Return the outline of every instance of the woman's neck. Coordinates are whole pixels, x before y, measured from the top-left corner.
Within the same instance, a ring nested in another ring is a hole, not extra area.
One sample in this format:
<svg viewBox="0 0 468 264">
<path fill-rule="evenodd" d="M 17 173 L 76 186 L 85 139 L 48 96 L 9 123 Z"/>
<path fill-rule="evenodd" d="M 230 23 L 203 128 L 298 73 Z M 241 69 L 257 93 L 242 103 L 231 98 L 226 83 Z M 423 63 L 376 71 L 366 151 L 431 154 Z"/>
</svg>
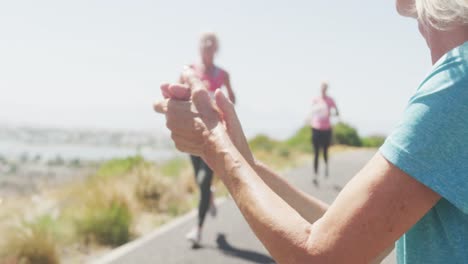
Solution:
<svg viewBox="0 0 468 264">
<path fill-rule="evenodd" d="M 203 62 L 202 60 L 202 64 L 205 71 L 208 72 L 212 71 L 215 67 L 214 63 L 212 62 Z"/>
<path fill-rule="evenodd" d="M 444 31 L 438 30 L 432 27 L 425 26 L 420 24 L 419 28 L 427 43 L 431 51 L 432 63 L 435 64 L 444 54 L 468 41 L 468 26 L 462 26 L 454 27 L 449 30 Z"/>
</svg>

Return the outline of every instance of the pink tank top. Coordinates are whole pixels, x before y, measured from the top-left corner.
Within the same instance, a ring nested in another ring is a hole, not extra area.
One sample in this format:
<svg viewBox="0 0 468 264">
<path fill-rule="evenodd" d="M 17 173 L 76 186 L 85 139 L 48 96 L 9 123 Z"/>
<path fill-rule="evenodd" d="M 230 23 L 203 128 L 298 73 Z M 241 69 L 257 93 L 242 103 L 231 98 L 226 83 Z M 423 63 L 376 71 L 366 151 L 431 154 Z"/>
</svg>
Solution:
<svg viewBox="0 0 468 264">
<path fill-rule="evenodd" d="M 208 90 L 209 91 L 213 93 L 218 89 L 222 87 L 225 81 L 225 77 L 226 75 L 225 71 L 220 68 L 216 66 L 214 66 L 214 68 L 213 73 L 209 75 L 204 72 L 203 68 L 199 65 L 190 65 L 190 68 L 192 68 L 197 76 L 198 77 L 204 82 Z"/>
<path fill-rule="evenodd" d="M 335 102 L 332 98 L 328 96 L 324 98 L 320 96 L 313 99 L 312 102 L 312 114 L 311 125 L 314 129 L 323 130 L 327 130 L 331 129 L 330 112 L 331 108 L 336 108 Z"/>
</svg>

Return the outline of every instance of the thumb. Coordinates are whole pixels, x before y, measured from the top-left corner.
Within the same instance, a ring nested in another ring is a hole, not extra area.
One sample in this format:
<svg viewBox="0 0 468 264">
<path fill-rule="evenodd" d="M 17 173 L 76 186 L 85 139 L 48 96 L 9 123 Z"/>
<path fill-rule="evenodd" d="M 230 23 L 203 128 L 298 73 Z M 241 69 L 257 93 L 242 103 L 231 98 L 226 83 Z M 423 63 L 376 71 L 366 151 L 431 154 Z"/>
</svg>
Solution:
<svg viewBox="0 0 468 264">
<path fill-rule="evenodd" d="M 216 104 L 223 118 L 229 136 L 234 144 L 244 157 L 249 163 L 254 163 L 254 158 L 251 152 L 240 122 L 237 115 L 235 110 L 234 105 L 225 95 L 221 90 L 217 90 L 215 94 Z"/>
<path fill-rule="evenodd" d="M 217 90 L 215 94 L 216 104 L 220 111 L 222 115 L 224 121 L 228 130 L 228 131 L 235 132 L 233 131 L 238 130 L 242 131 L 239 120 L 235 111 L 233 103 L 228 99 L 222 91 L 218 90 Z"/>
<path fill-rule="evenodd" d="M 219 120 L 219 115 L 217 111 L 216 111 L 211 99 L 206 89 L 195 89 L 192 95 L 192 101 L 202 118 L 212 123 L 206 124 L 208 125 L 210 124 L 214 126 Z"/>
</svg>

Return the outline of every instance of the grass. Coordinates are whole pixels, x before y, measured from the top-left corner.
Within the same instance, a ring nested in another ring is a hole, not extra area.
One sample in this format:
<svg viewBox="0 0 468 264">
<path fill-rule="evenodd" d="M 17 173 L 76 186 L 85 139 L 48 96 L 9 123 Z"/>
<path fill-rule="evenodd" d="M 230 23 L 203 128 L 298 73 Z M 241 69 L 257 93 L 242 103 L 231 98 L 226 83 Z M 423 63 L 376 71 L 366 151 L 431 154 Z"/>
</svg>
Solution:
<svg viewBox="0 0 468 264">
<path fill-rule="evenodd" d="M 362 145 L 363 147 L 376 148 L 380 147 L 385 141 L 386 137 L 377 135 L 375 136 L 364 137 L 362 140 Z"/>
<path fill-rule="evenodd" d="M 78 236 L 84 238 L 86 243 L 92 241 L 103 245 L 118 246 L 129 242 L 131 238 L 131 228 L 133 216 L 127 201 L 123 196 L 116 194 L 110 197 L 94 197 L 94 202 L 89 200 L 84 208 L 76 219 L 76 229 Z"/>
<path fill-rule="evenodd" d="M 27 198 L 22 204 L 22 210 L 5 210 L 0 211 L 1 223 L 0 249 L 5 249 L 0 256 L 0 264 L 7 261 L 15 263 L 20 260 L 26 263 L 59 263 L 59 259 L 68 257 L 66 252 L 72 251 L 78 254 L 87 254 L 82 253 L 98 247 L 112 248 L 123 244 L 147 232 L 177 216 L 190 210 L 195 207 L 197 199 L 197 187 L 194 181 L 189 159 L 175 159 L 165 163 L 155 164 L 145 161 L 142 157 L 137 156 L 123 159 L 114 159 L 104 163 L 91 175 L 84 181 L 73 183 L 50 191 L 46 194 L 58 202 L 59 215 L 55 218 L 39 216 L 28 222 L 23 220 L 27 214 L 27 207 L 31 206 Z M 15 231 L 6 236 L 3 228 L 6 223 L 16 223 Z M 141 225 L 143 217 L 145 222 Z"/>
<path fill-rule="evenodd" d="M 196 207 L 198 199 L 198 188 L 195 182 L 189 159 L 179 158 L 156 164 L 146 161 L 140 156 L 119 159 L 113 159 L 100 165 L 96 172 L 84 181 L 70 184 L 50 193 L 59 203 L 59 215 L 54 218 L 48 215 L 37 217 L 29 222 L 23 221 L 14 231 L 3 236 L 3 248 L 7 249 L 0 257 L 0 264 L 3 260 L 14 261 L 23 260 L 14 263 L 59 263 L 63 250 L 77 244 L 88 249 L 103 246 L 109 248 L 121 245 L 180 215 Z M 259 135 L 249 142 L 255 157 L 278 171 L 297 166 L 311 160 L 310 129 L 306 127 L 299 130 L 289 139 L 282 141 L 272 139 L 265 135 Z M 218 196 L 228 194 L 227 190 L 217 176 L 213 182 Z M 0 212 L 0 219 L 6 221 L 13 218 L 9 214 Z"/>
<path fill-rule="evenodd" d="M 59 259 L 59 255 L 57 251 L 57 235 L 53 228 L 54 228 L 54 221 L 50 216 L 46 215 L 45 216 L 41 216 L 31 222 L 23 222 L 20 226 L 12 228 L 5 234 L 4 232 L 4 243 L 1 248 L 3 249 L 0 253 L 0 261 L 7 263 L 42 264 L 53 264 L 60 263 Z"/>
<path fill-rule="evenodd" d="M 179 158 L 175 158 L 175 159 L 170 160 L 158 165 L 159 165 L 159 169 L 161 174 L 166 176 L 173 177 L 178 177 L 182 175 L 182 173 L 188 169 L 192 168 L 189 168 L 189 164 L 186 159 Z"/>
<path fill-rule="evenodd" d="M 101 165 L 97 171 L 94 176 L 97 177 L 110 177 L 121 176 L 126 174 L 130 172 L 137 166 L 144 164 L 144 159 L 140 156 L 136 156 L 132 157 L 129 157 L 121 159 L 113 159 Z"/>
</svg>

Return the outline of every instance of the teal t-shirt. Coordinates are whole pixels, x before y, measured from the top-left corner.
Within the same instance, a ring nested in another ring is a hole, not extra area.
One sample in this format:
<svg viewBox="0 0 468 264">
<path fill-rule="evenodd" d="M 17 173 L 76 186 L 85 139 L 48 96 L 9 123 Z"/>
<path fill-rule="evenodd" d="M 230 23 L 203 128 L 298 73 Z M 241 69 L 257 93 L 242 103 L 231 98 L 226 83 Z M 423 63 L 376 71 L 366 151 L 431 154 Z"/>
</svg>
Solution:
<svg viewBox="0 0 468 264">
<path fill-rule="evenodd" d="M 468 263 L 468 42 L 446 53 L 433 67 L 432 70 L 419 87 L 407 106 L 402 120 L 380 149 L 380 153 L 389 161 L 412 177 L 441 195 L 442 199 L 416 224 L 402 236 L 396 245 L 398 264 L 461 263 Z"/>
</svg>

